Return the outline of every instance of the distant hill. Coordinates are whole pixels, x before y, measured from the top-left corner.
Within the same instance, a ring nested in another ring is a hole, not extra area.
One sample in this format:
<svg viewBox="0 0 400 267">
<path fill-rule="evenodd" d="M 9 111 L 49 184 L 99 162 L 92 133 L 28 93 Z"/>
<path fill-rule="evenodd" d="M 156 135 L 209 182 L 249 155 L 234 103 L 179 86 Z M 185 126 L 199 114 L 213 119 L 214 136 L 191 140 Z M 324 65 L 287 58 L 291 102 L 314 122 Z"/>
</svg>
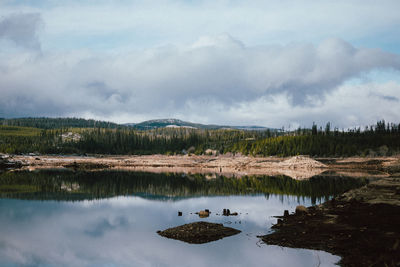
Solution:
<svg viewBox="0 0 400 267">
<path fill-rule="evenodd" d="M 249 130 L 256 130 L 261 131 L 269 129 L 272 130 L 276 130 L 270 128 L 259 126 L 231 126 L 221 125 L 207 124 L 203 124 L 188 122 L 177 119 L 158 119 L 154 120 L 150 120 L 138 123 L 128 123 L 123 125 L 132 127 L 139 130 L 147 130 L 161 128 L 181 128 L 204 129 L 228 129 Z"/>
</svg>

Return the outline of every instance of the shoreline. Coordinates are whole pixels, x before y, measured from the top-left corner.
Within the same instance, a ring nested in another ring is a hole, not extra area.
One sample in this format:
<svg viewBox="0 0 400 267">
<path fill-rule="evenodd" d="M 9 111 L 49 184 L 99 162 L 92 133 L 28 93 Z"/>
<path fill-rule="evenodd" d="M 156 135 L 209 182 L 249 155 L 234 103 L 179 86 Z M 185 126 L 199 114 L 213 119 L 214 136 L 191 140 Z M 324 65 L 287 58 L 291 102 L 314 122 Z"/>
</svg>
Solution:
<svg viewBox="0 0 400 267">
<path fill-rule="evenodd" d="M 229 177 L 240 177 L 248 175 L 267 175 L 271 176 L 282 175 L 288 176 L 298 180 L 307 179 L 317 175 L 323 175 L 324 172 L 334 172 L 342 176 L 363 177 L 380 178 L 389 177 L 388 169 L 391 165 L 398 166 L 400 161 L 400 156 L 375 158 L 362 158 L 358 157 L 346 158 L 318 158 L 314 159 L 307 156 L 297 156 L 285 158 L 279 157 L 258 157 L 223 155 L 216 156 L 208 155 L 177 155 L 173 156 L 161 155 L 147 155 L 143 156 L 117 155 L 73 156 L 65 155 L 6 155 L 7 160 L 14 163 L 23 170 L 32 170 L 54 168 L 66 168 L 90 170 L 102 170 L 106 169 L 117 170 L 140 171 L 160 173 L 162 172 L 211 174 L 211 178 L 217 175 L 221 175 Z"/>
</svg>

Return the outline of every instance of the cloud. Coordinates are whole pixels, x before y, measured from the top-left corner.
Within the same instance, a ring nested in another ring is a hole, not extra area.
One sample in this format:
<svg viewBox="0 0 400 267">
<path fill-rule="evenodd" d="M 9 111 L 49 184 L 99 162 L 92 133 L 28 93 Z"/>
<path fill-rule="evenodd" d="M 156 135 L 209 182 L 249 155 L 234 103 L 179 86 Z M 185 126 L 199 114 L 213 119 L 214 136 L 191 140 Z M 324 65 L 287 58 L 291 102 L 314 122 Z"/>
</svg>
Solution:
<svg viewBox="0 0 400 267">
<path fill-rule="evenodd" d="M 259 98 L 253 101 L 243 102 L 233 107 L 226 107 L 223 111 L 219 110 L 217 105 L 211 105 L 203 108 L 197 117 L 193 116 L 193 120 L 200 120 L 212 115 L 214 120 L 221 121 L 226 121 L 232 124 L 245 124 L 249 121 L 253 121 L 255 124 L 271 126 L 279 128 L 283 126 L 288 130 L 289 126 L 292 130 L 300 126 L 302 127 L 306 126 L 310 127 L 313 121 L 323 127 L 328 121 L 332 122 L 334 127 L 345 128 L 349 127 L 371 125 L 382 119 L 392 122 L 399 123 L 398 114 L 400 114 L 400 106 L 395 104 L 400 97 L 400 84 L 395 82 L 387 82 L 382 84 L 370 82 L 370 83 L 355 85 L 342 85 L 331 91 L 325 94 L 325 98 L 323 100 L 310 97 L 309 101 L 315 103 L 311 106 L 292 106 L 288 93 L 282 93 L 271 96 L 267 96 Z M 198 103 L 191 103 L 187 110 L 191 110 Z"/>
<path fill-rule="evenodd" d="M 39 13 L 17 13 L 16 14 L 12 14 L 0 19 L 0 40 L 5 39 L 13 41 L 16 45 L 22 47 L 35 50 L 40 50 L 41 45 L 40 44 L 37 34 L 38 31 L 43 22 Z"/>
<path fill-rule="evenodd" d="M 379 49 L 357 48 L 340 39 L 328 39 L 315 46 L 311 44 L 295 43 L 284 46 L 248 46 L 226 34 L 214 37 L 206 36 L 189 45 L 171 45 L 124 53 L 98 53 L 83 51 L 48 53 L 40 57 L 21 54 L 11 56 L 3 55 L 0 67 L 0 87 L 2 91 L 0 102 L 0 116 L 86 116 L 131 121 L 133 117 L 138 120 L 159 117 L 201 118 L 201 121 L 210 120 L 200 116 L 207 110 L 215 111 L 208 118 L 232 116 L 229 122 L 243 123 L 231 115 L 232 110 L 237 110 L 245 105 L 255 105 L 261 99 L 268 104 L 284 97 L 284 101 L 289 107 L 310 110 L 321 105 L 346 81 L 377 69 L 400 70 L 400 56 Z M 278 107 L 274 114 L 278 118 L 285 118 Z M 271 114 L 257 113 L 252 117 L 271 116 Z M 263 125 L 273 126 L 266 123 L 276 120 L 263 119 Z M 221 117 L 218 121 L 208 121 L 224 123 Z M 236 118 L 242 118 L 243 114 L 237 114 Z M 394 92 L 391 96 L 400 97 Z M 359 87 L 360 92 L 366 89 Z M 378 115 L 381 110 L 375 109 Z M 253 110 L 251 106 L 246 110 Z"/>
<path fill-rule="evenodd" d="M 367 1 L 359 0 L 337 1 L 314 1 L 310 0 L 288 1 L 259 0 L 247 1 L 207 0 L 200 1 L 170 0 L 145 1 L 141 0 L 132 1 L 86 0 L 57 1 L 49 0 L 40 1 L 2 0 L 0 6 L 0 16 L 15 12 L 40 12 L 46 23 L 46 30 L 42 35 L 43 46 L 55 49 L 83 48 L 98 49 L 118 49 L 122 47 L 148 47 L 169 43 L 186 43 L 203 35 L 214 35 L 227 32 L 250 45 L 269 43 L 286 44 L 293 41 L 306 41 L 317 43 L 329 36 L 337 36 L 357 45 L 382 48 L 399 53 L 400 29 L 399 2 L 395 0 Z"/>
</svg>

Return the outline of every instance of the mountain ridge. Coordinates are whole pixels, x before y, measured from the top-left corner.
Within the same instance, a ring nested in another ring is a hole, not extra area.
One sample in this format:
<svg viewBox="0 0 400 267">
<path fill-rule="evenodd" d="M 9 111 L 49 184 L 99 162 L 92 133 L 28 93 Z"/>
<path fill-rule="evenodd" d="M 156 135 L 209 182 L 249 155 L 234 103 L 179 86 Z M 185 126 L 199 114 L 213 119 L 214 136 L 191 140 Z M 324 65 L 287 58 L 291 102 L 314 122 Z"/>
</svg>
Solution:
<svg viewBox="0 0 400 267">
<path fill-rule="evenodd" d="M 137 123 L 126 123 L 122 125 L 129 126 L 135 128 L 139 130 L 146 130 L 162 128 L 181 128 L 204 129 L 208 129 L 212 130 L 219 129 L 226 129 L 249 130 L 257 130 L 261 131 L 266 130 L 275 130 L 275 129 L 262 126 L 253 125 L 247 126 L 231 126 L 227 125 L 207 124 L 196 123 L 184 121 L 179 119 L 171 118 L 164 119 L 157 119 L 149 120 Z"/>
</svg>

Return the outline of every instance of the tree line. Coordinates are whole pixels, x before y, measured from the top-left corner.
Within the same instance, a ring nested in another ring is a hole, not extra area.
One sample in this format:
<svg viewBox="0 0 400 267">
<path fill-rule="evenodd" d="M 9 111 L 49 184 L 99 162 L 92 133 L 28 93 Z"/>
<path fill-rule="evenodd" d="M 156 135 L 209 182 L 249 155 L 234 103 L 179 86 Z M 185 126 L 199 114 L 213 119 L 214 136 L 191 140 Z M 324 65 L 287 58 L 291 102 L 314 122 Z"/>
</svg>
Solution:
<svg viewBox="0 0 400 267">
<path fill-rule="evenodd" d="M 130 128 L 95 127 L 63 127 L 50 129 L 33 127 L 9 126 L 0 126 L 0 153 L 20 154 L 25 153 L 60 154 L 176 154 L 188 153 L 203 154 L 211 152 L 220 154 L 229 153 L 257 156 L 290 156 L 297 155 L 328 156 L 379 155 L 384 156 L 399 153 L 400 149 L 400 124 L 387 123 L 382 120 L 362 130 L 358 128 L 345 130 L 331 129 L 330 123 L 326 124 L 324 128 L 313 124 L 312 129 L 302 128 L 293 131 L 281 132 L 267 130 L 263 131 L 255 131 L 224 129 L 215 130 L 180 128 L 163 128 L 141 131 Z"/>
<path fill-rule="evenodd" d="M 330 123 L 326 124 L 325 129 L 314 124 L 311 129 L 297 129 L 296 131 L 288 132 L 283 135 L 254 141 L 240 141 L 227 150 L 235 153 L 239 152 L 245 154 L 268 156 L 272 155 L 285 156 L 303 155 L 318 156 L 352 156 L 356 155 L 365 156 L 385 156 L 400 153 L 400 124 L 387 123 L 383 120 L 377 122 L 377 124 L 366 127 L 362 132 L 360 128 L 339 131 L 336 127 L 332 132 L 330 128 Z"/>
<path fill-rule="evenodd" d="M 29 117 L 25 118 L 21 118 L 9 119 L 0 118 L 0 125 L 9 126 L 33 127 L 35 128 L 46 129 L 69 128 L 73 127 L 80 128 L 94 128 L 96 127 L 113 129 L 118 128 L 127 128 L 127 126 L 122 125 L 110 122 L 90 119 L 74 118 L 58 118 L 36 117 Z"/>
</svg>

